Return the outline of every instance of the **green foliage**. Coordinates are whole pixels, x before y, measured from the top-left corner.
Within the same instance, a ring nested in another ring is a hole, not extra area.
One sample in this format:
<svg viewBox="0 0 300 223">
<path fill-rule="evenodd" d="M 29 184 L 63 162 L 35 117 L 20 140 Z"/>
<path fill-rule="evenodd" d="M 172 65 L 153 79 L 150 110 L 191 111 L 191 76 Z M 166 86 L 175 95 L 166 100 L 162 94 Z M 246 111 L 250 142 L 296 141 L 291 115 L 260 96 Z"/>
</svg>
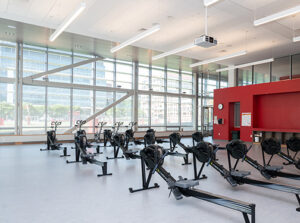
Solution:
<svg viewBox="0 0 300 223">
<path fill-rule="evenodd" d="M 5 102 L 0 102 L 0 117 L 6 119 L 10 119 L 10 120 L 14 119 L 14 104 L 12 104 Z"/>
</svg>

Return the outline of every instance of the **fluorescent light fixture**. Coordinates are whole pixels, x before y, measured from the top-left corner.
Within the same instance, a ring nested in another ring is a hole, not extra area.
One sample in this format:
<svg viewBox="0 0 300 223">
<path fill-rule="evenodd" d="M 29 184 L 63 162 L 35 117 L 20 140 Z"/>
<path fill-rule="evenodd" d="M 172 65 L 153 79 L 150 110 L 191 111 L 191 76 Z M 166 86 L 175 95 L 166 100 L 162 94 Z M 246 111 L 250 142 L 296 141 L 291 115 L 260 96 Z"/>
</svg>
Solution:
<svg viewBox="0 0 300 223">
<path fill-rule="evenodd" d="M 219 72 L 231 70 L 235 69 L 240 68 L 251 66 L 256 65 L 267 63 L 273 62 L 274 60 L 274 58 L 269 58 L 271 59 L 267 59 L 254 62 L 243 64 L 235 66 L 231 66 L 229 67 L 216 70 L 216 72 Z"/>
<path fill-rule="evenodd" d="M 152 60 L 157 60 L 173 54 L 179 53 L 180 52 L 185 51 L 192 48 L 198 46 L 193 43 L 190 44 L 188 44 L 178 48 L 172 50 L 164 53 L 160 54 L 157 55 L 152 57 Z"/>
<path fill-rule="evenodd" d="M 131 38 L 120 44 L 110 49 L 111 53 L 114 53 L 119 50 L 123 48 L 148 36 L 160 30 L 160 26 L 161 25 L 157 24 L 148 29 Z"/>
<path fill-rule="evenodd" d="M 300 5 L 297 6 L 283 11 L 264 17 L 260 19 L 255 20 L 254 22 L 254 26 L 257 26 L 274 21 L 285 17 L 293 15 L 300 12 Z"/>
<path fill-rule="evenodd" d="M 16 26 L 8 25 L 8 28 L 15 29 L 16 29 Z"/>
<path fill-rule="evenodd" d="M 214 4 L 220 0 L 203 0 L 204 6 L 207 7 L 208 7 Z"/>
<path fill-rule="evenodd" d="M 293 38 L 293 42 L 297 42 L 300 41 L 300 36 L 295 37 Z"/>
<path fill-rule="evenodd" d="M 82 11 L 86 8 L 86 4 L 85 2 L 81 2 L 81 3 L 77 9 L 69 16 L 65 19 L 50 37 L 49 39 L 52 43 L 69 25 L 82 13 Z"/>
<path fill-rule="evenodd" d="M 247 51 L 241 51 L 228 55 L 224 56 L 211 59 L 206 60 L 192 64 L 190 66 L 191 68 L 194 67 L 207 64 L 216 62 L 232 58 L 240 56 L 247 54 Z"/>
</svg>

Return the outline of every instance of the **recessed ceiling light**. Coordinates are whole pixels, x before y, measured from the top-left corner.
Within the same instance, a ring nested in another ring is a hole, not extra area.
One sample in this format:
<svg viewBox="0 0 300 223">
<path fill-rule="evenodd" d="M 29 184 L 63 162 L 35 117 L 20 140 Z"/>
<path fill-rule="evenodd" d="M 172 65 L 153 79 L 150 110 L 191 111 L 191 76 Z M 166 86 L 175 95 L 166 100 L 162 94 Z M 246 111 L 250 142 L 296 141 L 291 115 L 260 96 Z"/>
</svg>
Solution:
<svg viewBox="0 0 300 223">
<path fill-rule="evenodd" d="M 217 69 L 216 72 L 219 72 L 231 70 L 239 68 L 242 68 L 250 66 L 262 64 L 269 63 L 274 61 L 274 58 L 270 58 L 270 59 L 263 60 L 249 63 L 243 64 L 240 65 L 227 67 L 228 68 Z"/>
<path fill-rule="evenodd" d="M 16 29 L 16 27 L 12 25 L 8 25 L 7 27 L 12 29 Z"/>
<path fill-rule="evenodd" d="M 207 64 L 216 62 L 232 58 L 240 56 L 247 54 L 247 51 L 244 50 L 244 51 L 237 52 L 232 54 L 227 55 L 215 58 L 202 61 L 192 64 L 190 64 L 190 66 L 191 68 L 196 67 L 198 66 Z"/>
<path fill-rule="evenodd" d="M 123 48 L 148 36 L 160 30 L 160 25 L 158 24 L 154 24 L 152 27 L 146 30 L 131 38 L 127 40 L 112 48 L 110 49 L 111 53 L 114 53 L 119 50 Z"/>
<path fill-rule="evenodd" d="M 86 3 L 85 2 L 81 2 L 78 8 L 71 14 L 67 17 L 65 19 L 59 26 L 55 31 L 50 37 L 49 40 L 52 42 L 69 26 L 83 11 L 86 7 Z"/>
<path fill-rule="evenodd" d="M 295 14 L 300 12 L 300 5 L 298 5 L 298 6 L 284 10 L 274 14 L 258 19 L 254 21 L 254 26 L 258 26 L 261 25 L 284 18 L 288 16 L 295 15 Z"/>
</svg>

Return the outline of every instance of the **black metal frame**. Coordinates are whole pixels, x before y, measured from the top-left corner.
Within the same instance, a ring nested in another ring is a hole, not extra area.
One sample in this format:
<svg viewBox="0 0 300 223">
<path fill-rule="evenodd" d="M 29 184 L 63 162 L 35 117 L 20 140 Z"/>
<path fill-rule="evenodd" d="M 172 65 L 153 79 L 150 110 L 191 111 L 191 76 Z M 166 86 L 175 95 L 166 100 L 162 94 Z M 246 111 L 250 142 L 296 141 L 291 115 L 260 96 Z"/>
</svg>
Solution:
<svg viewBox="0 0 300 223">
<path fill-rule="evenodd" d="M 137 189 L 129 188 L 130 193 L 133 193 L 141 191 L 146 190 L 152 189 L 159 188 L 159 185 L 156 183 L 154 183 L 154 186 L 149 186 L 152 176 L 154 172 L 154 169 L 149 169 L 149 172 L 147 178 L 146 175 L 146 167 L 144 159 L 141 156 L 141 164 L 142 180 L 142 188 Z"/>
<path fill-rule="evenodd" d="M 296 180 L 300 180 L 300 175 L 290 173 L 282 172 L 278 169 L 279 170 L 275 170 L 267 169 L 268 165 L 269 166 L 270 162 L 269 162 L 266 164 L 264 153 L 263 151 L 263 162 L 264 166 L 258 163 L 259 162 L 246 155 L 244 156 L 243 160 L 250 165 L 260 172 L 262 176 L 263 176 L 268 180 L 272 178 L 281 177 Z"/>
<path fill-rule="evenodd" d="M 118 156 L 120 148 L 120 146 L 116 145 L 114 145 L 113 148 L 113 153 L 114 153 L 113 157 L 106 157 L 107 160 L 114 159 L 123 159 L 124 158 L 123 154 L 122 156 Z"/>
<path fill-rule="evenodd" d="M 231 175 L 232 179 L 238 183 L 239 185 L 246 184 L 270 189 L 283 192 L 290 193 L 295 195 L 299 206 L 297 209 L 296 207 L 296 211 L 300 212 L 300 202 L 299 196 L 300 192 L 300 187 L 298 187 L 286 184 L 280 184 L 257 180 L 246 177 L 242 177 Z M 236 169 L 240 159 L 236 159 L 236 161 L 233 168 L 232 167 L 231 160 L 231 156 L 229 151 L 227 149 L 228 164 L 229 168 L 229 172 L 232 173 L 232 171 L 239 171 Z"/>
<path fill-rule="evenodd" d="M 186 146 L 184 144 L 180 143 L 180 142 L 176 144 L 176 143 L 171 140 L 171 138 L 169 138 L 170 142 L 169 141 L 170 145 L 170 151 L 172 152 L 168 154 L 170 155 L 174 155 L 172 154 L 173 152 L 175 156 L 176 155 L 180 155 L 179 154 L 183 157 L 184 163 L 183 161 L 182 165 L 190 165 L 193 163 L 189 162 L 189 154 L 186 150 Z M 176 149 L 176 145 L 178 145 L 185 150 L 186 154 L 183 154 L 176 152 L 174 153 L 174 151 Z"/>
<path fill-rule="evenodd" d="M 68 164 L 75 163 L 80 163 L 86 164 L 88 162 L 92 164 L 95 164 L 101 166 L 102 170 L 102 174 L 97 174 L 97 177 L 112 175 L 112 173 L 108 173 L 107 166 L 107 162 L 102 162 L 97 160 L 93 158 L 84 158 L 84 160 L 81 156 L 81 154 L 85 154 L 86 155 L 82 149 L 80 147 L 79 142 L 78 144 L 75 140 L 75 160 L 73 161 L 66 160 L 67 165 Z"/>
<path fill-rule="evenodd" d="M 150 171 L 147 178 L 146 177 L 145 162 L 144 157 L 141 153 L 142 178 L 143 183 L 143 187 L 139 189 L 134 190 L 131 188 L 128 189 L 132 193 L 145 190 L 157 188 L 159 187 L 158 183 L 153 185 L 155 186 L 149 187 L 152 175 L 156 172 L 168 183 L 169 187 L 175 196 L 175 190 L 179 197 L 175 199 L 182 199 L 181 195 L 188 197 L 193 197 L 199 199 L 225 207 L 241 212 L 243 216 L 245 223 L 255 223 L 255 204 L 252 204 L 240 201 L 203 191 L 189 187 L 187 188 L 176 186 L 176 180 L 172 177 L 170 173 L 166 171 L 163 167 L 148 160 L 147 164 Z M 161 158 L 162 160 L 166 155 L 166 154 Z M 249 219 L 248 215 L 251 215 L 251 218 Z M 161 159 L 157 162 L 160 163 Z"/>
<path fill-rule="evenodd" d="M 294 166 L 298 169 L 300 169 L 300 158 L 297 162 L 296 159 L 296 155 L 297 157 L 298 152 L 295 152 L 295 153 L 294 157 L 291 157 L 290 154 L 288 147 L 287 150 L 287 154 L 284 153 L 280 151 L 281 152 L 277 153 L 278 156 L 287 161 L 288 162 L 283 162 L 283 165 L 296 165 Z M 264 166 L 266 165 L 265 151 L 262 148 L 262 155 Z M 272 159 L 275 154 L 274 154 L 272 155 L 271 156 L 269 160 L 268 159 L 267 165 L 270 165 L 270 163 Z"/>
</svg>

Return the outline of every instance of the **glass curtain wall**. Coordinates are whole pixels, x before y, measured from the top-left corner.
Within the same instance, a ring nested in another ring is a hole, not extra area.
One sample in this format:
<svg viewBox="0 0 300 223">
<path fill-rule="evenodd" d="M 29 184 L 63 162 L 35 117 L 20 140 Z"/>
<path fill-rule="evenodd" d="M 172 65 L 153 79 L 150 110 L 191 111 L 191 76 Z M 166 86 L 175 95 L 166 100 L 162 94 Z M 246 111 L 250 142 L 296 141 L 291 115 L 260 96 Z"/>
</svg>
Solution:
<svg viewBox="0 0 300 223">
<path fill-rule="evenodd" d="M 17 85 L 16 77 L 25 78 L 71 64 L 95 58 L 96 56 L 66 51 L 13 43 L 0 42 L 0 85 L 1 89 L 0 96 L 0 134 L 43 134 L 50 129 L 52 121 L 61 121 L 62 125 L 58 129 L 58 133 L 63 133 L 75 125 L 76 121 L 80 119 L 85 119 L 97 113 L 95 118 L 85 125 L 84 129 L 89 133 L 93 133 L 98 122 L 103 121 L 107 122 L 107 127 L 111 127 L 115 121 L 122 121 L 125 125 L 134 120 L 134 101 L 137 100 L 137 120 L 141 131 L 151 127 L 159 131 L 195 130 L 196 104 L 195 78 L 196 74 L 189 71 L 138 63 L 137 89 L 134 89 L 134 63 L 113 59 L 106 59 L 71 68 L 34 79 L 30 81 L 25 80 Z M 214 89 L 218 88 L 218 74 L 211 73 L 203 79 L 200 89 L 204 89 L 203 94 L 199 98 L 212 98 Z M 103 109 L 128 94 L 134 94 L 125 100 L 105 111 Z M 20 100 L 21 108 L 16 108 L 17 100 Z M 18 52 L 23 56 L 17 61 Z M 22 91 L 18 97 L 17 90 Z M 223 82 L 226 87 L 226 77 Z M 16 114 L 22 115 L 16 118 Z M 198 113 L 201 113 L 201 108 Z"/>
</svg>

